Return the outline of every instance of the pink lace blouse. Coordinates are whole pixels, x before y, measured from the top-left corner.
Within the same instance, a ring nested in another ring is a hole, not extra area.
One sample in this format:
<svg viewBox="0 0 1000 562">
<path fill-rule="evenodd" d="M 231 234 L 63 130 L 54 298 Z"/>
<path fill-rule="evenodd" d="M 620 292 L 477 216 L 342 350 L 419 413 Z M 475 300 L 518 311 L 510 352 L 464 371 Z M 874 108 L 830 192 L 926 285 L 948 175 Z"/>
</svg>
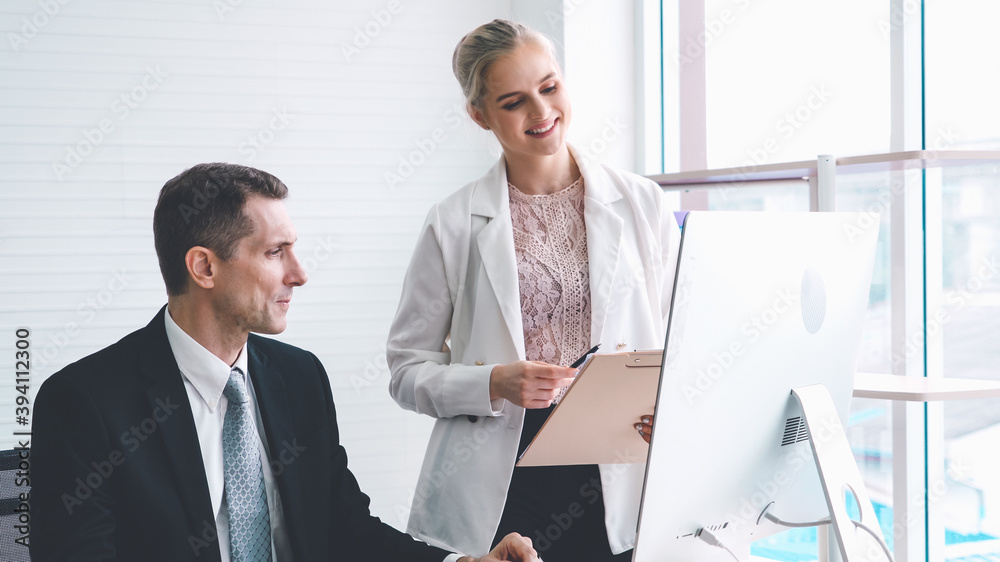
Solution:
<svg viewBox="0 0 1000 562">
<path fill-rule="evenodd" d="M 508 184 L 519 285 L 523 328 L 527 360 L 567 366 L 591 347 L 591 304 L 588 251 L 584 213 L 584 186 L 582 177 L 570 186 L 554 194 L 529 195 Z"/>
</svg>

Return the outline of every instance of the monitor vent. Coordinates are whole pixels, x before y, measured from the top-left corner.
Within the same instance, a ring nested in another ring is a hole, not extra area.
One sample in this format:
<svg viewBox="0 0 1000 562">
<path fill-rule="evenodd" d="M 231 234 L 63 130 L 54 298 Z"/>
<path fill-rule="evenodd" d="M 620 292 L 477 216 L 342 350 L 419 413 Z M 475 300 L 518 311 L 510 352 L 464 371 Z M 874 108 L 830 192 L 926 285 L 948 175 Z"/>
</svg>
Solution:
<svg viewBox="0 0 1000 562">
<path fill-rule="evenodd" d="M 726 521 L 726 522 L 718 524 L 708 526 L 700 528 L 696 531 L 682 536 L 678 536 L 677 538 L 696 537 L 694 538 L 700 537 L 703 532 L 707 530 L 714 533 L 715 532 L 723 530 L 727 528 L 730 522 Z"/>
<path fill-rule="evenodd" d="M 786 420 L 781 446 L 785 446 L 807 440 L 809 437 L 808 430 L 805 421 L 800 417 L 794 417 Z"/>
</svg>

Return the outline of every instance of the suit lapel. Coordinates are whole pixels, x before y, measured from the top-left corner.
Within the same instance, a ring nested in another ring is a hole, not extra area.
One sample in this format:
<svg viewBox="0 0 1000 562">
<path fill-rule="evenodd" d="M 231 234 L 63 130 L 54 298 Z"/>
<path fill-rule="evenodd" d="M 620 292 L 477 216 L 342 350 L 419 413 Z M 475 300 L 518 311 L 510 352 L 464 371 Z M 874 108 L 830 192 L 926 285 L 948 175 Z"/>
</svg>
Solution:
<svg viewBox="0 0 1000 562">
<path fill-rule="evenodd" d="M 248 341 L 248 368 L 261 418 L 269 453 L 269 460 L 282 501 L 285 524 L 296 559 L 305 559 L 305 553 L 300 551 L 300 546 L 306 544 L 308 537 L 301 535 L 303 527 L 297 520 L 296 508 L 301 505 L 302 492 L 301 479 L 288 475 L 295 470 L 294 463 L 284 464 L 279 453 L 291 444 L 295 445 L 295 437 L 291 417 L 291 405 L 284 382 L 284 376 L 279 366 L 269 364 L 267 355 L 254 340 L 258 337 L 251 335 Z"/>
<path fill-rule="evenodd" d="M 497 217 L 484 227 L 477 238 L 477 242 L 485 271 L 496 296 L 507 330 L 513 341 L 520 357 L 524 356 L 524 342 L 516 259 L 513 244 L 511 217 L 509 211 L 504 215 Z"/>
<path fill-rule="evenodd" d="M 584 178 L 585 190 L 585 206 L 584 215 L 587 233 L 591 298 L 591 338 L 593 343 L 603 341 L 603 332 L 612 296 L 612 292 L 617 274 L 624 222 L 620 215 L 611 208 L 611 204 L 621 199 L 622 195 L 615 187 L 611 179 L 599 165 L 590 165 L 571 149 Z"/>
<path fill-rule="evenodd" d="M 201 450 L 190 404 L 180 371 L 168 342 L 164 322 L 165 306 L 143 331 L 142 351 L 140 362 L 141 373 L 153 383 L 145 390 L 151 411 L 171 411 L 170 416 L 158 425 L 158 432 L 165 445 L 176 482 L 176 490 L 183 503 L 190 529 L 198 531 L 195 536 L 201 536 L 206 522 L 214 530 L 215 523 Z M 218 547 L 206 550 L 210 560 L 218 560 Z"/>
<path fill-rule="evenodd" d="M 499 307 L 509 335 L 521 358 L 525 356 L 523 329 L 518 278 L 506 177 L 505 161 L 502 157 L 495 166 L 477 184 L 472 199 L 471 211 L 474 216 L 485 217 L 487 223 L 476 236 L 476 243 L 483 266 Z"/>
</svg>

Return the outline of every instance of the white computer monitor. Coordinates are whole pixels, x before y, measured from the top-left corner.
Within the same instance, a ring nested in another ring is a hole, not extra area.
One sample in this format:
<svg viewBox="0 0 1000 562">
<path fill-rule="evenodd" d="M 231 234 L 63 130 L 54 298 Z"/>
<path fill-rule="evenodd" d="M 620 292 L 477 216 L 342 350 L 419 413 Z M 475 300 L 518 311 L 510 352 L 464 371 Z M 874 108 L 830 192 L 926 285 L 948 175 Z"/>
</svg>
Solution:
<svg viewBox="0 0 1000 562">
<path fill-rule="evenodd" d="M 663 358 L 652 441 L 648 458 L 634 561 L 733 561 L 733 555 L 697 536 L 704 529 L 732 550 L 747 552 L 751 542 L 786 529 L 759 516 L 765 508 L 783 521 L 812 522 L 830 516 L 812 453 L 799 401 L 790 393 L 793 388 L 822 383 L 829 391 L 842 425 L 846 426 L 876 250 L 878 222 L 861 213 L 801 213 L 691 212 L 685 220 Z"/>
</svg>

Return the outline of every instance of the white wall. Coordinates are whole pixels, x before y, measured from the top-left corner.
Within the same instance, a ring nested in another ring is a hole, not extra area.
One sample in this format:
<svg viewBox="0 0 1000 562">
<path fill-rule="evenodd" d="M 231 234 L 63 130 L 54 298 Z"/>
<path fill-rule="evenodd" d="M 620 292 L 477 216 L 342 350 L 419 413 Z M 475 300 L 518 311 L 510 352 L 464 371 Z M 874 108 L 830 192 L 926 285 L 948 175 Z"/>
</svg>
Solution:
<svg viewBox="0 0 1000 562">
<path fill-rule="evenodd" d="M 279 338 L 318 353 L 331 375 L 344 440 L 363 488 L 373 497 L 373 510 L 392 524 L 402 526 L 432 420 L 398 408 L 388 395 L 384 343 L 415 237 L 429 205 L 482 173 L 494 160 L 484 133 L 469 125 L 450 66 L 452 48 L 463 34 L 493 17 L 509 17 L 509 2 L 378 0 L 344 2 L 257 0 L 146 2 L 126 1 L 6 0 L 0 8 L 0 83 L 0 352 L 6 358 L 0 368 L 0 448 L 14 445 L 13 353 L 17 326 L 32 329 L 32 395 L 47 375 L 146 324 L 166 299 L 152 245 L 151 218 L 157 192 L 166 180 L 199 161 L 235 161 L 264 169 L 278 175 L 290 188 L 289 210 L 297 226 L 311 281 L 296 292 L 289 327 Z"/>
<path fill-rule="evenodd" d="M 484 172 L 495 158 L 495 144 L 466 118 L 460 93 L 449 66 L 457 39 L 480 23 L 513 14 L 564 41 L 575 106 L 573 136 L 582 147 L 609 131 L 609 122 L 621 123 L 623 130 L 594 156 L 631 169 L 634 161 L 632 131 L 632 12 L 630 3 L 506 0 L 466 1 L 360 0 L 334 3 L 317 0 L 176 0 L 168 3 L 124 0 L 4 0 L 0 12 L 0 234 L 0 354 L 12 359 L 17 327 L 31 329 L 32 396 L 47 375 L 146 324 L 166 299 L 152 244 L 151 217 L 156 195 L 165 181 L 197 162 L 232 160 L 276 173 L 290 188 L 289 211 L 299 230 L 299 251 L 311 276 L 307 286 L 297 290 L 287 331 L 279 338 L 317 353 L 331 375 L 344 441 L 363 489 L 373 497 L 372 511 L 402 528 L 432 420 L 398 408 L 388 395 L 384 343 L 415 238 L 428 206 Z M 13 360 L 0 362 L 0 449 L 15 444 Z"/>
<path fill-rule="evenodd" d="M 565 32 L 565 70 L 574 110 L 570 139 L 576 147 L 593 158 L 614 166 L 630 170 L 636 170 L 636 107 L 635 28 L 633 2 L 586 0 L 567 0 L 564 5 Z"/>
</svg>

